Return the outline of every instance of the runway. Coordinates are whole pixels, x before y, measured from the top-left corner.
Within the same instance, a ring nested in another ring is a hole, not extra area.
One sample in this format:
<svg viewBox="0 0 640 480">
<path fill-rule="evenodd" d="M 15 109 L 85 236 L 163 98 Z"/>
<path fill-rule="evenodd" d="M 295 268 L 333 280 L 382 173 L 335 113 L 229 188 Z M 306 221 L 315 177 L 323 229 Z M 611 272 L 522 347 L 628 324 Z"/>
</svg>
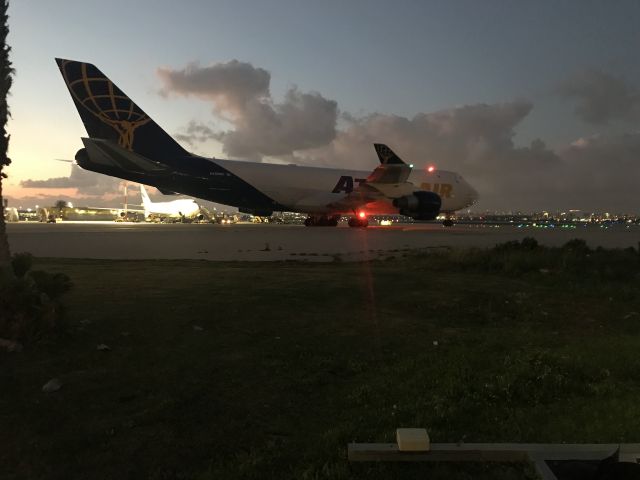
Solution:
<svg viewBox="0 0 640 480">
<path fill-rule="evenodd" d="M 201 259 L 221 261 L 276 261 L 289 260 L 310 261 L 357 260 L 401 255 L 408 250 L 427 249 L 438 247 L 490 247 L 498 243 L 530 236 L 548 246 L 559 246 L 574 238 L 584 238 L 591 247 L 601 246 L 611 248 L 637 247 L 640 240 L 640 226 L 616 226 L 606 229 L 593 226 L 565 229 L 518 228 L 511 226 L 458 225 L 448 228 L 435 224 L 409 224 L 401 226 L 355 229 L 344 226 L 307 228 L 298 225 L 248 224 L 221 225 L 205 224 L 164 224 L 89 222 L 67 222 L 54 224 L 26 223 L 7 224 L 11 252 L 29 252 L 39 257 L 114 259 Z"/>
</svg>

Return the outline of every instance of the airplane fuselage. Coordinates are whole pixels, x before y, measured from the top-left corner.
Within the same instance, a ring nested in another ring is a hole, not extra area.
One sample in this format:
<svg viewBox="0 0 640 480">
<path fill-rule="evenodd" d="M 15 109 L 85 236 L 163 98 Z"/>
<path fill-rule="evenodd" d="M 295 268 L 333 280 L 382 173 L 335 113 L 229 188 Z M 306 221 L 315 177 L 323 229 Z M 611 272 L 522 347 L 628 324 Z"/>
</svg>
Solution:
<svg viewBox="0 0 640 480">
<path fill-rule="evenodd" d="M 364 183 L 371 172 L 354 170 L 238 161 L 214 159 L 210 161 L 222 167 L 226 170 L 243 179 L 288 210 L 304 213 L 354 213 L 350 211 L 337 212 L 326 205 L 337 202 L 346 195 L 350 194 L 360 185 Z M 413 184 L 416 190 L 427 190 L 438 194 L 442 200 L 442 212 L 452 212 L 462 209 L 473 204 L 477 198 L 477 193 L 461 176 L 453 172 L 441 170 L 430 172 L 414 168 L 407 181 Z M 375 206 L 364 209 L 371 213 L 397 213 L 397 209 L 387 202 L 376 202 Z"/>
<path fill-rule="evenodd" d="M 370 172 L 365 171 L 231 160 L 210 159 L 194 155 L 171 162 L 171 168 L 152 168 L 145 159 L 140 159 L 134 152 L 127 152 L 116 146 L 84 138 L 85 148 L 76 155 L 77 164 L 85 169 L 173 191 L 181 194 L 236 207 L 243 211 L 260 215 L 269 215 L 273 211 L 290 211 L 313 214 L 353 214 L 353 210 L 345 209 L 341 210 L 331 206 L 353 193 L 361 184 L 365 183 Z M 468 207 L 476 201 L 477 193 L 461 176 L 453 172 L 441 170 L 430 172 L 423 169 L 413 169 L 408 179 L 416 190 L 427 190 L 438 194 L 442 200 L 441 212 L 450 213 Z M 389 202 L 374 202 L 361 208 L 369 214 L 398 213 L 397 209 Z"/>
<path fill-rule="evenodd" d="M 155 202 L 145 209 L 150 214 L 160 215 L 179 216 L 183 215 L 187 217 L 195 216 L 200 210 L 200 208 L 194 200 L 190 199 L 178 199 L 170 202 Z"/>
</svg>

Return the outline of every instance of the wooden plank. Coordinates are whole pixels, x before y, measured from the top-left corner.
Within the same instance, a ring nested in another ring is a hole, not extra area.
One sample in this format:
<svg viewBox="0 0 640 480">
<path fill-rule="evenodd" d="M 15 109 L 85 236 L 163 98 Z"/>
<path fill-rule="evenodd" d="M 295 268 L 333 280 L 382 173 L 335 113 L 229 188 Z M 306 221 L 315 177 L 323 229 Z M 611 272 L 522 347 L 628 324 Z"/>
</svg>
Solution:
<svg viewBox="0 0 640 480">
<path fill-rule="evenodd" d="M 360 444 L 350 443 L 348 447 L 348 460 L 353 461 L 415 461 L 438 462 L 525 462 L 529 460 L 526 452 L 517 450 L 483 449 L 472 448 L 468 449 L 462 448 L 438 448 L 438 445 L 432 444 L 429 452 L 405 452 L 399 450 L 397 444 L 392 443 L 386 444 Z"/>
<path fill-rule="evenodd" d="M 429 452 L 400 452 L 396 443 L 349 443 L 348 448 L 348 457 L 350 461 L 415 461 L 438 462 L 484 462 L 488 461 L 497 462 L 521 462 L 543 460 L 600 460 L 610 455 L 620 446 L 620 459 L 626 461 L 638 461 L 640 457 L 640 444 L 520 444 L 516 443 L 474 444 L 432 444 Z"/>
</svg>

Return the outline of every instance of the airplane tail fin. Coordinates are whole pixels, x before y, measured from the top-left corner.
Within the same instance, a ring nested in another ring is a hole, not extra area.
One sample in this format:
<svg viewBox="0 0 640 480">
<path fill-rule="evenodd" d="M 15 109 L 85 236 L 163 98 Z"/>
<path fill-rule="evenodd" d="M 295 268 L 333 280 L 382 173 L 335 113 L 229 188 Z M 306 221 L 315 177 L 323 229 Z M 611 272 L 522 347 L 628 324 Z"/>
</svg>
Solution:
<svg viewBox="0 0 640 480">
<path fill-rule="evenodd" d="M 387 145 L 375 143 L 374 146 L 375 149 L 381 164 L 386 165 L 401 164 L 399 165 L 405 164 Z"/>
<path fill-rule="evenodd" d="M 140 190 L 145 217 L 148 217 L 150 213 L 152 203 L 144 186 L 144 185 L 140 184 Z"/>
<path fill-rule="evenodd" d="M 111 140 L 127 150 L 135 152 L 149 159 L 168 165 L 190 155 L 93 64 L 56 58 L 57 63 L 89 136 L 94 139 Z"/>
<path fill-rule="evenodd" d="M 398 184 L 405 183 L 411 172 L 412 166 L 407 164 L 403 161 L 386 145 L 375 143 L 374 147 L 381 163 L 367 178 L 367 184 Z"/>
</svg>

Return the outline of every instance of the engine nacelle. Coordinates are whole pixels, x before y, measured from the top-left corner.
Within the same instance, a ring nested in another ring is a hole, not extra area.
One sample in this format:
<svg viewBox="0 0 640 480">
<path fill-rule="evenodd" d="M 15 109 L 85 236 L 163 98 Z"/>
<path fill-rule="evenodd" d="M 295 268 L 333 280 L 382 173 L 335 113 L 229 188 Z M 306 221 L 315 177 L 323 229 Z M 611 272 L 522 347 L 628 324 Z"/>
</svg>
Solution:
<svg viewBox="0 0 640 480">
<path fill-rule="evenodd" d="M 411 217 L 415 220 L 433 220 L 438 216 L 441 206 L 441 197 L 434 192 L 426 191 L 417 191 L 412 194 L 404 196 L 393 200 L 393 205 L 399 209 L 400 214 Z"/>
</svg>

